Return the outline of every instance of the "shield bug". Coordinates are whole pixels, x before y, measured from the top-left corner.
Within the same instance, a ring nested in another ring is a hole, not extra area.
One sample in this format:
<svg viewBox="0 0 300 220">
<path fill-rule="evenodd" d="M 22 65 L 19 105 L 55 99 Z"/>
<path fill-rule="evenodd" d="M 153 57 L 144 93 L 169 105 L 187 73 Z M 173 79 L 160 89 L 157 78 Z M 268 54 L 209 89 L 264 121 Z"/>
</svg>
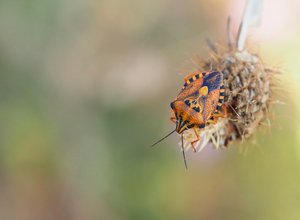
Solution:
<svg viewBox="0 0 300 220">
<path fill-rule="evenodd" d="M 183 145 L 183 132 L 189 129 L 193 129 L 197 138 L 190 143 L 196 153 L 195 145 L 200 139 L 199 129 L 202 129 L 211 124 L 216 124 L 219 117 L 226 117 L 227 113 L 227 109 L 224 104 L 224 100 L 225 90 L 223 84 L 223 77 L 222 73 L 217 71 L 207 72 L 201 72 L 197 71 L 187 75 L 184 79 L 184 85 L 175 100 L 169 104 L 172 110 L 172 115 L 171 119 L 176 125 L 176 129 L 152 145 L 153 146 L 157 144 L 169 136 L 176 131 L 177 133 L 181 135 L 183 156 L 185 161 Z"/>
</svg>

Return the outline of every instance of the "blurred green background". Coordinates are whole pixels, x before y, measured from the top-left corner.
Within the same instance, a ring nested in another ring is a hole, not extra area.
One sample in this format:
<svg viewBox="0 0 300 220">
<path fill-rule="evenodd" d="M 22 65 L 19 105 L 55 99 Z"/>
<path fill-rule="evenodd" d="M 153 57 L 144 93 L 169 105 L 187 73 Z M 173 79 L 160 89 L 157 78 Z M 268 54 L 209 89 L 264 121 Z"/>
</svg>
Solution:
<svg viewBox="0 0 300 220">
<path fill-rule="evenodd" d="M 282 77 L 284 88 L 279 94 L 287 104 L 275 107 L 277 114 L 270 132 L 266 127 L 256 133 L 257 144 L 245 143 L 249 150 L 246 156 L 240 153 L 241 145 L 233 145 L 227 150 L 216 150 L 209 148 L 200 153 L 187 152 L 189 171 L 185 171 L 178 142 L 178 136 L 174 135 L 155 148 L 148 148 L 152 143 L 172 129 L 173 125 L 169 120 L 169 102 L 174 98 L 182 84 L 183 73 L 194 68 L 189 59 L 195 54 L 207 57 L 206 36 L 217 42 L 225 42 L 226 18 L 231 15 L 235 34 L 246 1 L 196 0 L 183 1 L 99 0 L 18 0 L 1 0 L 0 5 L 0 220 L 38 220 L 159 219 L 290 219 L 300 219 L 300 128 L 298 124 L 299 116 L 299 96 L 300 77 L 298 69 L 300 50 L 299 1 L 265 0 L 262 25 L 250 32 L 250 47 L 256 48 L 269 66 L 280 67 L 285 71 Z"/>
</svg>

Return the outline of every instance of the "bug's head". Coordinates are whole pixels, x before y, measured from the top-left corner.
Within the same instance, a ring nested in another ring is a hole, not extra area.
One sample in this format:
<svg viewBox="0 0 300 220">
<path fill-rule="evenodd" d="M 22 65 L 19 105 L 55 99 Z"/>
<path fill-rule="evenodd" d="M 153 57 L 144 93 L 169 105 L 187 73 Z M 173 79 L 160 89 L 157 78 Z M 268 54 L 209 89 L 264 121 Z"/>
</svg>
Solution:
<svg viewBox="0 0 300 220">
<path fill-rule="evenodd" d="M 177 133 L 181 134 L 186 130 L 194 127 L 195 126 L 200 127 L 197 125 L 201 124 L 201 115 L 196 116 L 197 112 L 192 108 L 189 108 L 191 107 L 185 103 L 187 102 L 180 100 L 176 100 L 172 102 L 171 103 L 170 105 L 173 111 L 176 118 L 176 129 L 175 129 Z M 200 118 L 200 122 L 199 120 Z"/>
<path fill-rule="evenodd" d="M 176 129 L 177 133 L 181 134 L 184 131 L 190 128 L 196 127 L 201 128 L 205 127 L 206 121 L 205 113 L 206 113 L 205 109 L 208 92 L 208 88 L 209 87 L 205 86 L 198 89 L 200 90 L 196 92 L 187 96 L 186 97 L 181 99 L 177 99 L 170 104 L 176 118 Z"/>
</svg>

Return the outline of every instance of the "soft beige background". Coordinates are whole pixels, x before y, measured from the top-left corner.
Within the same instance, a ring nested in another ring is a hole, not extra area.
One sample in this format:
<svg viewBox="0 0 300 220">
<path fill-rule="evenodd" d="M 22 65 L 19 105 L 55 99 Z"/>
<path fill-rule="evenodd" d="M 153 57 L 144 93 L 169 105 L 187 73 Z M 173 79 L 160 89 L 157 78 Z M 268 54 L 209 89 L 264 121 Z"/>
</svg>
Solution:
<svg viewBox="0 0 300 220">
<path fill-rule="evenodd" d="M 237 0 L 227 1 L 216 0 L 210 1 L 192 0 L 188 1 L 94 0 L 21 0 L 17 1 L 1 0 L 0 7 L 0 219 L 11 220 L 123 219 L 247 219 L 298 220 L 300 216 L 300 157 L 299 96 L 300 32 L 300 5 L 298 1 L 265 0 L 261 28 L 250 29 L 250 47 L 256 49 L 270 66 L 280 67 L 285 71 L 281 79 L 284 89 L 277 94 L 287 104 L 276 107 L 277 116 L 270 131 L 266 128 L 256 133 L 257 145 L 245 142 L 248 152 L 246 156 L 240 154 L 240 145 L 231 146 L 228 150 L 217 151 L 208 148 L 200 154 L 188 153 L 189 172 L 184 170 L 180 149 L 177 145 L 178 138 L 175 134 L 155 149 L 149 149 L 149 145 L 173 128 L 169 118 L 169 103 L 175 96 L 181 86 L 185 70 L 195 68 L 189 59 L 196 53 L 204 57 L 208 55 L 205 38 L 210 37 L 213 41 L 224 42 L 227 16 L 232 15 L 235 34 L 246 1 Z"/>
</svg>

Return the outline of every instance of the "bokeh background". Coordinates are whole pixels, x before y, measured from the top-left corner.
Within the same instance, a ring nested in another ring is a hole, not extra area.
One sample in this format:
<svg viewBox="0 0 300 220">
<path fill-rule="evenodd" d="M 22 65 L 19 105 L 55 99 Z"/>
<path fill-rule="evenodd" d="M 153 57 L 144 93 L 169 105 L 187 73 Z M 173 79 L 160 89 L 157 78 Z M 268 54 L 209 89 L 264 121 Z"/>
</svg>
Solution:
<svg viewBox="0 0 300 220">
<path fill-rule="evenodd" d="M 300 1 L 265 0 L 261 27 L 249 30 L 249 45 L 259 53 L 270 67 L 283 68 L 281 79 L 284 89 L 277 92 L 286 104 L 275 106 L 276 115 L 271 128 L 262 129 L 255 134 L 256 144 L 247 141 L 243 146 L 248 149 L 247 155 L 241 153 L 241 145 L 234 145 L 225 150 L 216 150 L 209 148 L 198 154 L 187 152 L 189 171 L 185 171 L 178 142 L 178 136 L 174 135 L 155 148 L 148 148 L 152 143 L 172 129 L 173 125 L 169 120 L 169 103 L 181 88 L 184 72 L 195 68 L 189 58 L 197 54 L 203 57 L 207 56 L 206 36 L 217 42 L 225 42 L 226 19 L 230 15 L 233 21 L 233 33 L 237 32 L 245 1 L 197 0 L 182 1 L 104 0 L 1 0 L 0 5 L 0 220 L 34 220 L 163 219 L 290 219 L 300 219 L 300 158 L 299 95 L 300 77 L 299 73 L 300 53 Z"/>
</svg>

